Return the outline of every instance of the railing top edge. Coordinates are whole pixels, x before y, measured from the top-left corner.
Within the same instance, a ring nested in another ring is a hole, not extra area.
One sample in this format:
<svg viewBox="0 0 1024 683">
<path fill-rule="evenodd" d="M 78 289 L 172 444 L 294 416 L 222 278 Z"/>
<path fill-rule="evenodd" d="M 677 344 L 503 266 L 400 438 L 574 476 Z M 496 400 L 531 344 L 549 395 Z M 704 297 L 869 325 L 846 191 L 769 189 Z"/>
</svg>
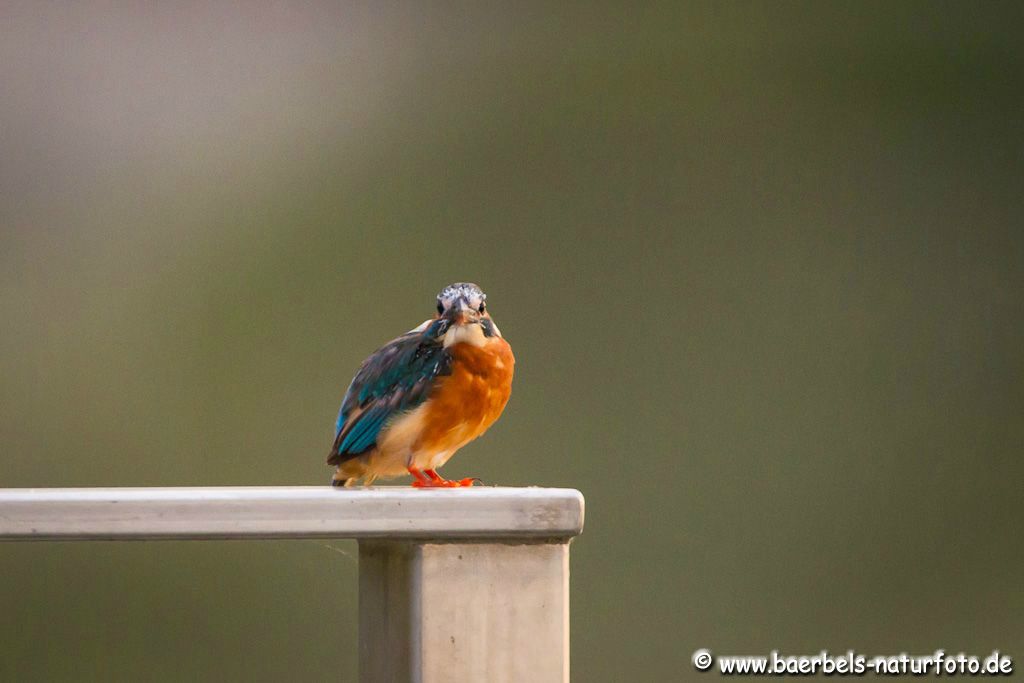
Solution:
<svg viewBox="0 0 1024 683">
<path fill-rule="evenodd" d="M 83 496 L 97 498 L 128 496 L 140 498 L 154 497 L 221 496 L 265 498 L 270 497 L 318 497 L 331 498 L 340 496 L 367 497 L 477 496 L 496 498 L 524 496 L 529 497 L 572 497 L 581 494 L 577 489 L 533 486 L 525 487 L 481 486 L 459 489 L 417 489 L 407 486 L 381 486 L 337 488 L 328 486 L 182 486 L 160 487 L 34 487 L 0 488 L 0 501 L 22 496 L 26 498 L 42 496 L 67 497 Z"/>
<path fill-rule="evenodd" d="M 531 487 L 477 487 L 466 489 L 422 491 L 400 486 L 342 489 L 285 486 L 279 487 L 40 488 L 0 489 L 0 540 L 275 538 L 404 538 L 449 540 L 455 538 L 567 539 L 582 532 L 584 506 L 582 494 L 574 489 Z"/>
</svg>

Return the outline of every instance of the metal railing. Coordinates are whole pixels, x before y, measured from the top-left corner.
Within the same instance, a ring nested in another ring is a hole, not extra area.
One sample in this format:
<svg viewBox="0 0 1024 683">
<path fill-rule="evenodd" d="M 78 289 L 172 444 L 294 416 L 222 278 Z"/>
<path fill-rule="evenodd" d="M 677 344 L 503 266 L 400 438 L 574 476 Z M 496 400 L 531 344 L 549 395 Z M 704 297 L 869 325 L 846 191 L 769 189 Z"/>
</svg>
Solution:
<svg viewBox="0 0 1024 683">
<path fill-rule="evenodd" d="M 421 490 L 399 487 L 336 490 L 326 487 L 205 487 L 175 488 L 0 489 L 0 541 L 99 540 L 342 538 L 359 540 L 359 679 L 365 683 L 382 681 L 532 683 L 569 680 L 568 542 L 583 530 L 583 495 L 572 489 L 478 487 L 471 489 Z"/>
</svg>

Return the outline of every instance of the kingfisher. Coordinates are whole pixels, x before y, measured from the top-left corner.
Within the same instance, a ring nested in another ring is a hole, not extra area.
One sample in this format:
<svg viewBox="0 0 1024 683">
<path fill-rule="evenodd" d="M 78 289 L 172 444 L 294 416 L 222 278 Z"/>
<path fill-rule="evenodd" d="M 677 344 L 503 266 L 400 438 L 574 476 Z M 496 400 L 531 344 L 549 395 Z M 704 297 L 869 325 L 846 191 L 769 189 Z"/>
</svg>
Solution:
<svg viewBox="0 0 1024 683">
<path fill-rule="evenodd" d="M 376 478 L 412 474 L 414 488 L 471 487 L 475 479 L 446 480 L 436 472 L 456 451 L 483 434 L 500 417 L 510 396 L 514 369 L 514 354 L 488 312 L 485 293 L 475 284 L 459 282 L 445 287 L 436 297 L 436 314 L 415 328 L 384 345 L 365 360 L 346 391 L 336 423 L 336 436 L 326 463 L 336 467 L 331 485 L 350 486 L 360 478 L 369 486 Z"/>
</svg>

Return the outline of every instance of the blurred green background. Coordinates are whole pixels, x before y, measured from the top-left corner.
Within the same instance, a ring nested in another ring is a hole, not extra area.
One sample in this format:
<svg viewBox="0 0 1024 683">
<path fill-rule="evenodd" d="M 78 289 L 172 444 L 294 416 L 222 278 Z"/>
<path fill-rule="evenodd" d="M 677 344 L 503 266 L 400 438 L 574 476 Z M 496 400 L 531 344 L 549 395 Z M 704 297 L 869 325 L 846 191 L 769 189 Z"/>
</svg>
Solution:
<svg viewBox="0 0 1024 683">
<path fill-rule="evenodd" d="M 11 2 L 0 10 L 0 381 L 1 486 L 327 485 L 324 462 L 341 393 L 364 356 L 431 314 L 436 291 L 453 280 L 478 281 L 519 360 L 512 402 L 494 430 L 455 457 L 444 473 L 500 485 L 577 486 L 588 498 L 587 530 L 572 548 L 572 668 L 575 681 L 673 681 L 695 679 L 689 655 L 700 646 L 725 654 L 859 649 L 866 654 L 1005 651 L 1024 665 L 1024 459 L 1024 49 L 1020 3 L 517 3 L 291 4 Z M 356 548 L 352 542 L 3 544 L 0 549 L 0 680 L 352 680 L 355 675 Z"/>
</svg>

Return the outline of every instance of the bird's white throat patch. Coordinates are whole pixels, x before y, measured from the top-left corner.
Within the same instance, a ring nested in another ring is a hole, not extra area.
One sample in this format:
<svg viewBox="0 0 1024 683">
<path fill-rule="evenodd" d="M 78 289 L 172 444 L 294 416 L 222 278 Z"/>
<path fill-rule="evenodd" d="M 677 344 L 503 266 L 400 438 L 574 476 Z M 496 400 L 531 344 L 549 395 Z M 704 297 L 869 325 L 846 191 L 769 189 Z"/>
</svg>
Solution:
<svg viewBox="0 0 1024 683">
<path fill-rule="evenodd" d="M 465 324 L 463 325 L 455 325 L 448 329 L 443 338 L 443 346 L 446 348 L 458 343 L 468 343 L 475 346 L 481 347 L 486 344 L 487 339 L 484 335 L 482 326 L 478 324 Z"/>
</svg>

